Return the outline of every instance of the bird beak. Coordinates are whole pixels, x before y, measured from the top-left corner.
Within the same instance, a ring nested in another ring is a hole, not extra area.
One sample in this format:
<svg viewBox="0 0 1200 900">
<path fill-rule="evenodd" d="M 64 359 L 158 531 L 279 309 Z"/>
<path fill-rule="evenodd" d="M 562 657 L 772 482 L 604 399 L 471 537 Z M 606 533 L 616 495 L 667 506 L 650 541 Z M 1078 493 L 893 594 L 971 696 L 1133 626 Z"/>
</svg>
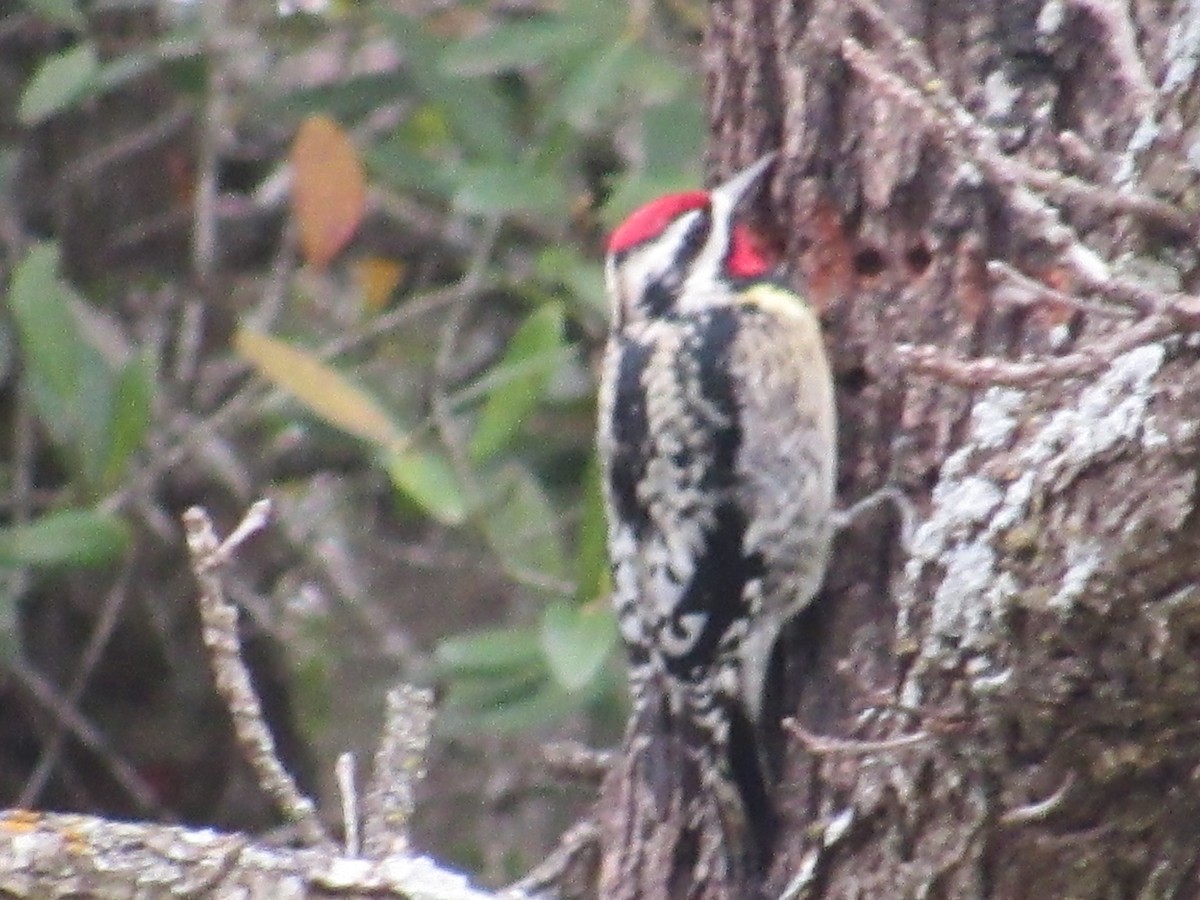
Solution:
<svg viewBox="0 0 1200 900">
<path fill-rule="evenodd" d="M 734 211 L 760 181 L 777 157 L 777 152 L 771 152 L 762 157 L 710 191 L 710 196 L 714 209 L 723 208 L 730 212 Z"/>
</svg>

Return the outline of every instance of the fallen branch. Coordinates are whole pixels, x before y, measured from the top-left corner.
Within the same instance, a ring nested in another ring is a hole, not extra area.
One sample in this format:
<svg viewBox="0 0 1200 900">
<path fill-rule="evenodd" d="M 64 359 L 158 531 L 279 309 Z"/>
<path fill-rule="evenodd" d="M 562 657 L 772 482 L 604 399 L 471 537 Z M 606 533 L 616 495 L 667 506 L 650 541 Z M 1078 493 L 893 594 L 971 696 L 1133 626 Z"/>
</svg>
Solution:
<svg viewBox="0 0 1200 900">
<path fill-rule="evenodd" d="M 273 900 L 280 897 L 327 896 L 334 893 L 343 900 L 420 897 L 429 900 L 487 900 L 495 895 L 473 889 L 464 876 L 443 869 L 426 857 L 404 855 L 374 860 L 347 858 L 330 845 L 297 849 L 256 843 L 244 835 L 153 824 L 113 822 L 90 816 L 11 810 L 0 814 L 0 894 L 9 899 L 87 897 L 93 900 L 123 900 L 134 896 L 147 900 L 173 900 L 180 897 L 239 897 L 245 900 Z"/>
</svg>

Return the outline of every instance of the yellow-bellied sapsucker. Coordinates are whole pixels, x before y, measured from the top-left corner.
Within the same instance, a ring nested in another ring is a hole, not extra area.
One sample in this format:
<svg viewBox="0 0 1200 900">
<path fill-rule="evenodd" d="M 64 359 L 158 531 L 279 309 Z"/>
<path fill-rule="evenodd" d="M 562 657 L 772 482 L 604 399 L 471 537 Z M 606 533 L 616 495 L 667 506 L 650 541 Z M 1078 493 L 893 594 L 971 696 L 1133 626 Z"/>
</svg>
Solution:
<svg viewBox="0 0 1200 900">
<path fill-rule="evenodd" d="M 801 296 L 771 279 L 769 263 L 749 226 L 738 220 L 739 208 L 761 182 L 773 159 L 767 156 L 714 189 L 665 196 L 635 211 L 611 236 L 605 268 L 613 312 L 600 392 L 599 443 L 609 520 L 609 541 L 619 628 L 628 652 L 634 709 L 630 740 L 652 749 L 656 740 L 672 745 L 651 765 L 665 804 L 679 801 L 670 793 L 708 792 L 718 798 L 724 827 L 754 829 L 764 788 L 755 744 L 768 659 L 782 623 L 811 600 L 823 578 L 830 541 L 835 467 L 835 420 L 832 382 L 817 318 Z"/>
</svg>

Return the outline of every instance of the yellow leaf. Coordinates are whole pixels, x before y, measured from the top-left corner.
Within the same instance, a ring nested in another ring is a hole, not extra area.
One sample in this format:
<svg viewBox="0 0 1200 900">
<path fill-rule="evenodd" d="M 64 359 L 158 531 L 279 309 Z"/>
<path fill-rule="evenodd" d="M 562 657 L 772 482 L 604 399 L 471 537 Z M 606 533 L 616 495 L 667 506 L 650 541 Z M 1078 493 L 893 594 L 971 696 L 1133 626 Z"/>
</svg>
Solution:
<svg viewBox="0 0 1200 900">
<path fill-rule="evenodd" d="M 351 239 L 361 222 L 365 206 L 365 180 L 359 154 L 345 133 L 336 122 L 325 116 L 315 115 L 309 117 L 301 124 L 291 149 L 293 214 L 298 224 L 301 247 L 305 259 L 313 266 L 324 269 Z"/>
<path fill-rule="evenodd" d="M 403 277 L 406 270 L 405 263 L 380 256 L 368 256 L 356 261 L 353 268 L 354 277 L 367 309 L 372 312 L 378 312 L 384 308 L 392 293 Z"/>
<path fill-rule="evenodd" d="M 240 328 L 235 337 L 235 349 L 268 379 L 297 398 L 312 412 L 335 427 L 369 442 L 398 450 L 407 444 L 407 437 L 373 398 L 307 351 L 272 337 Z"/>
</svg>

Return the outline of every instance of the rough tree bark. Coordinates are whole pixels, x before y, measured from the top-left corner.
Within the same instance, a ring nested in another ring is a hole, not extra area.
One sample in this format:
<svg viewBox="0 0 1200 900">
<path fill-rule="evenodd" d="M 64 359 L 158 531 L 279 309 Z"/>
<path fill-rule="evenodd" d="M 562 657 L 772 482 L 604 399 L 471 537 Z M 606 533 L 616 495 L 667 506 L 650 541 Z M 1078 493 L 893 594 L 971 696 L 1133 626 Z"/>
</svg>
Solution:
<svg viewBox="0 0 1200 900">
<path fill-rule="evenodd" d="M 1200 7 L 1194 0 L 1019 0 L 1003 3 L 847 0 L 713 0 L 706 46 L 714 174 L 728 172 L 773 147 L 782 151 L 768 211 L 794 280 L 822 311 L 839 380 L 841 499 L 846 505 L 890 481 L 914 503 L 919 527 L 906 550 L 896 516 L 884 511 L 857 521 L 843 536 L 819 606 L 789 632 L 780 689 L 802 732 L 787 738 L 783 834 L 764 889 L 769 897 L 1200 897 L 1200 653 L 1200 525 L 1194 512 L 1200 436 L 1200 357 L 1197 353 L 1197 188 L 1200 176 Z M 696 884 L 678 896 L 718 896 Z M 916 744 L 884 740 L 915 733 Z"/>
</svg>

